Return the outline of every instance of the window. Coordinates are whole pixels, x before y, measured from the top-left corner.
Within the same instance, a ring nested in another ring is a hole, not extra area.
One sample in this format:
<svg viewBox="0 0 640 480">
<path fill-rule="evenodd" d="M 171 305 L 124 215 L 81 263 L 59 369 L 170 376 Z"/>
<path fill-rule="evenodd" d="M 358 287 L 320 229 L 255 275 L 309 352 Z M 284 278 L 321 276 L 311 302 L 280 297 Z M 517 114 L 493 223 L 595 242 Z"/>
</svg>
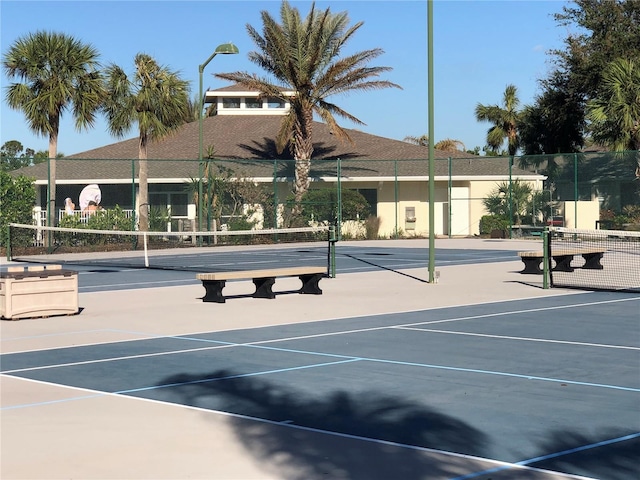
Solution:
<svg viewBox="0 0 640 480">
<path fill-rule="evenodd" d="M 158 185 L 153 187 L 155 191 L 149 193 L 149 203 L 151 207 L 168 208 L 171 215 L 174 216 L 187 216 L 187 205 L 189 202 L 188 194 L 186 193 L 170 191 L 176 187 L 172 185 Z"/>
<path fill-rule="evenodd" d="M 222 101 L 223 108 L 235 109 L 239 109 L 240 107 L 240 98 L 223 98 Z"/>
<path fill-rule="evenodd" d="M 262 108 L 262 100 L 257 98 L 245 98 L 245 104 L 246 108 L 250 109 L 257 108 Z"/>
<path fill-rule="evenodd" d="M 268 108 L 276 108 L 280 109 L 281 108 L 285 108 L 285 104 L 284 100 L 277 98 L 272 97 L 268 98 L 267 103 Z"/>
<path fill-rule="evenodd" d="M 378 194 L 377 189 L 362 189 L 360 188 L 355 190 L 362 194 L 369 204 L 370 208 L 368 214 L 370 215 L 377 216 L 377 201 L 378 203 L 377 194 Z"/>
</svg>

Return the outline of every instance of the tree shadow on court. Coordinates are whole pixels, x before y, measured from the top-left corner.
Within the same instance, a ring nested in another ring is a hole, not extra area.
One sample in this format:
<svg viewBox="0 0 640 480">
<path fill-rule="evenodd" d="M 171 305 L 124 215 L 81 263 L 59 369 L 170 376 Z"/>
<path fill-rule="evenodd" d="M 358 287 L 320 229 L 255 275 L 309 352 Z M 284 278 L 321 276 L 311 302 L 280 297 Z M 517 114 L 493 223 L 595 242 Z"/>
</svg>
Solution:
<svg viewBox="0 0 640 480">
<path fill-rule="evenodd" d="M 297 391 L 289 386 L 268 382 L 263 379 L 241 377 L 229 370 L 218 370 L 206 375 L 197 376 L 182 374 L 165 378 L 160 384 L 172 384 L 170 401 L 240 415 L 229 419 L 235 434 L 250 454 L 279 477 L 295 480 L 334 479 L 372 479 L 453 477 L 461 474 L 459 457 L 439 455 L 424 449 L 430 448 L 482 457 L 488 440 L 482 432 L 459 420 L 402 398 L 402 392 L 386 395 L 374 391 L 353 393 L 344 389 L 323 395 L 308 391 Z"/>
<path fill-rule="evenodd" d="M 559 430 L 551 433 L 539 446 L 542 455 L 548 455 L 553 452 L 566 454 L 540 462 L 529 464 L 529 466 L 555 471 L 567 472 L 584 475 L 600 479 L 615 480 L 627 480 L 631 478 L 639 478 L 640 468 L 638 462 L 638 452 L 640 452 L 640 438 L 635 438 L 579 451 L 573 451 L 588 445 L 596 445 L 611 439 L 619 438 L 629 434 L 629 432 L 611 431 L 600 431 L 596 434 L 590 435 L 564 430 Z"/>
</svg>

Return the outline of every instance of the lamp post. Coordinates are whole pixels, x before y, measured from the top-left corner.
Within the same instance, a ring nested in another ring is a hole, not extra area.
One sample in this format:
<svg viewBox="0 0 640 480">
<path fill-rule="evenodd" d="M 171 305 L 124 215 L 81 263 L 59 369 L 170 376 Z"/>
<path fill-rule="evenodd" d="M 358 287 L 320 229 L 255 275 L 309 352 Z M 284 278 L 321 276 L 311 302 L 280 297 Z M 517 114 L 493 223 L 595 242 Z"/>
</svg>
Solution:
<svg viewBox="0 0 640 480">
<path fill-rule="evenodd" d="M 428 133 L 429 137 L 428 152 L 428 167 L 429 173 L 428 186 L 429 208 L 429 259 L 428 263 L 429 277 L 429 283 L 436 282 L 435 271 L 435 208 L 434 204 L 435 200 L 434 158 L 435 154 L 434 139 L 434 83 L 433 58 L 434 54 L 433 43 L 433 0 L 427 0 L 427 25 L 428 47 L 427 51 L 428 59 Z"/>
<path fill-rule="evenodd" d="M 232 43 L 226 43 L 218 46 L 215 50 L 203 64 L 199 65 L 199 151 L 198 157 L 199 163 L 199 174 L 198 197 L 198 231 L 202 231 L 203 189 L 202 183 L 203 169 L 203 120 L 204 114 L 203 109 L 204 105 L 203 86 L 203 73 L 205 68 L 214 57 L 218 54 L 238 54 L 239 52 L 238 48 Z"/>
</svg>

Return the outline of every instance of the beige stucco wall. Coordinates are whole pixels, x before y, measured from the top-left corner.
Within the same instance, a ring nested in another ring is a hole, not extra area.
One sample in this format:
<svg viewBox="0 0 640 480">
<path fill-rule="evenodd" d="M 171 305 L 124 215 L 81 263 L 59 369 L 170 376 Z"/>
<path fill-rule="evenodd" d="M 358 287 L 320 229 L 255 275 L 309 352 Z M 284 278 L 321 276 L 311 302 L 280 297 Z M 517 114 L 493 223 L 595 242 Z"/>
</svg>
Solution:
<svg viewBox="0 0 640 480">
<path fill-rule="evenodd" d="M 480 219 L 488 213 L 483 204 L 483 200 L 489 196 L 492 191 L 496 189 L 501 182 L 494 179 L 485 179 L 487 180 L 469 181 L 468 183 L 470 191 L 469 192 L 469 218 L 470 230 L 472 235 L 478 235 L 480 232 Z"/>
<path fill-rule="evenodd" d="M 568 228 L 591 229 L 595 229 L 596 221 L 599 220 L 599 214 L 600 208 L 598 199 L 590 201 L 581 201 L 575 202 L 571 201 L 563 202 L 564 218 L 564 226 Z M 576 212 L 577 214 L 577 222 L 576 219 Z"/>
<path fill-rule="evenodd" d="M 428 181 L 403 181 L 398 184 L 397 192 L 393 181 L 378 183 L 378 216 L 381 220 L 379 235 L 383 237 L 391 237 L 395 235 L 397 227 L 397 233 L 407 236 L 428 236 L 429 229 Z M 436 203 L 435 208 L 443 209 L 442 205 L 447 202 L 447 183 L 438 182 L 436 186 L 434 198 Z M 415 221 L 411 221 L 407 217 L 407 209 L 415 209 Z M 440 234 L 444 233 L 441 225 L 436 227 L 436 233 Z M 435 217 L 438 218 L 438 212 Z"/>
<path fill-rule="evenodd" d="M 378 196 L 377 214 L 381 221 L 379 235 L 383 237 L 393 237 L 398 229 L 398 233 L 404 236 L 428 236 L 429 229 L 428 181 L 402 181 L 398 181 L 397 192 L 394 181 L 364 182 L 343 182 L 342 188 L 377 188 Z M 452 215 L 460 214 L 460 209 L 456 209 L 456 202 L 467 202 L 466 208 L 461 210 L 469 219 L 452 218 L 452 224 L 457 226 L 451 235 L 478 235 L 480 218 L 487 213 L 482 201 L 503 181 L 494 179 L 480 179 L 471 181 L 452 181 Z M 449 181 L 435 181 L 434 210 L 435 235 L 449 235 Z M 415 222 L 408 222 L 406 216 L 407 208 L 415 208 Z M 537 183 L 533 182 L 534 188 L 542 188 Z"/>
<path fill-rule="evenodd" d="M 397 184 L 392 180 L 352 181 L 342 181 L 341 189 L 377 189 L 377 216 L 381 219 L 379 237 L 393 237 L 397 233 L 403 236 L 429 236 L 429 196 L 427 180 L 409 180 L 399 179 Z M 482 201 L 500 184 L 508 179 L 479 178 L 471 180 L 459 180 L 452 182 L 452 219 L 452 235 L 478 235 L 480 219 L 486 212 Z M 435 235 L 449 235 L 449 184 L 447 180 L 437 180 L 435 184 L 434 211 Z M 289 194 L 287 184 L 279 184 L 278 200 L 284 200 Z M 408 208 L 415 210 L 415 222 L 407 218 Z M 327 188 L 327 184 L 313 183 L 310 188 Z M 542 183 L 533 181 L 532 185 L 534 189 L 542 189 Z M 347 227 L 355 233 L 356 226 L 351 225 Z M 466 202 L 463 209 L 461 202 Z"/>
</svg>

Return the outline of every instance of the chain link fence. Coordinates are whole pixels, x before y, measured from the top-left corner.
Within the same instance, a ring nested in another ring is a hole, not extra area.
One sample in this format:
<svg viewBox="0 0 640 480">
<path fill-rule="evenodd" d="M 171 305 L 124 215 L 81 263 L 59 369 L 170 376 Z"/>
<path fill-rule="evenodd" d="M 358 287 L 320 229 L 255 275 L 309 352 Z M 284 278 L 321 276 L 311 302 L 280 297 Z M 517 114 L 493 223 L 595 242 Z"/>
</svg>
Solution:
<svg viewBox="0 0 640 480">
<path fill-rule="evenodd" d="M 146 209 L 151 231 L 188 231 L 239 230 L 322 224 L 337 225 L 340 238 L 376 238 L 423 237 L 429 234 L 429 202 L 428 181 L 429 163 L 427 159 L 379 160 L 348 158 L 312 161 L 309 174 L 309 189 L 298 204 L 294 195 L 295 160 L 266 159 L 147 160 L 147 201 L 141 201 L 140 161 L 136 159 L 95 159 L 64 158 L 56 160 L 56 208 L 47 205 L 52 168 L 47 162 L 11 172 L 12 176 L 25 175 L 34 179 L 37 193 L 34 220 L 38 225 L 51 224 L 74 227 L 104 218 L 98 229 L 123 228 L 135 229 L 142 209 Z M 588 228 L 640 229 L 640 152 L 591 152 L 587 153 L 507 157 L 468 156 L 434 160 L 434 235 L 449 237 L 485 235 L 504 238 L 539 234 L 546 225 Z M 79 210 L 79 195 L 88 184 L 98 184 L 101 190 L 100 208 L 111 215 L 96 216 Z M 65 199 L 70 199 L 76 206 L 74 210 L 65 210 Z"/>
</svg>

